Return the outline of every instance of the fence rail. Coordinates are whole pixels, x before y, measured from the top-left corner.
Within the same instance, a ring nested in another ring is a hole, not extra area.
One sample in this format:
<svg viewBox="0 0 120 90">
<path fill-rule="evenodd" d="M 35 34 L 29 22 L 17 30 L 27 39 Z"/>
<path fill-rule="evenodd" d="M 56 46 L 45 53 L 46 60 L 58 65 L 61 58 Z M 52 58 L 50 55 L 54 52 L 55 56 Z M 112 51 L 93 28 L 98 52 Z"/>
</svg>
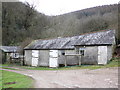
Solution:
<svg viewBox="0 0 120 90">
<path fill-rule="evenodd" d="M 64 61 L 65 65 L 66 68 L 67 64 L 67 57 L 70 56 L 77 56 L 78 57 L 79 67 L 81 64 L 81 59 L 82 55 L 80 54 L 65 54 L 65 63 Z"/>
</svg>

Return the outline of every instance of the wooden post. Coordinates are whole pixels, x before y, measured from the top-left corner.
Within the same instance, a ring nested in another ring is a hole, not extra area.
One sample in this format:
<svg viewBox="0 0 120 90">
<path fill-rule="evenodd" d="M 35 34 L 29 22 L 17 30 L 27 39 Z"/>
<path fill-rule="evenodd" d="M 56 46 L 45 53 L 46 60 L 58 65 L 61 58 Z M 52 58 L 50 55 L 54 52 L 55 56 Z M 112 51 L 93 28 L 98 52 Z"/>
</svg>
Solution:
<svg viewBox="0 0 120 90">
<path fill-rule="evenodd" d="M 79 62 L 79 67 L 81 64 L 81 56 L 82 55 L 78 56 Z"/>
<path fill-rule="evenodd" d="M 10 53 L 7 53 L 7 61 L 10 65 L 11 61 Z"/>
<path fill-rule="evenodd" d="M 25 57 L 25 51 L 23 49 L 23 56 L 22 60 L 23 62 L 22 63 L 24 67 L 25 65 L 25 60 L 24 55 Z"/>
<path fill-rule="evenodd" d="M 67 56 L 65 56 L 65 68 L 67 65 Z"/>
</svg>

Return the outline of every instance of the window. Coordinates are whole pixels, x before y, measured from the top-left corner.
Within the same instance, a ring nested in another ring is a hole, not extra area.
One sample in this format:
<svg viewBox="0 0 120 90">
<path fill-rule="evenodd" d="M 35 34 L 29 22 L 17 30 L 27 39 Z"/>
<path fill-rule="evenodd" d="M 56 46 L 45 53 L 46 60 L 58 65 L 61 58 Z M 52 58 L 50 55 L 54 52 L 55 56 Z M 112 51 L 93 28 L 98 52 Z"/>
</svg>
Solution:
<svg viewBox="0 0 120 90">
<path fill-rule="evenodd" d="M 16 57 L 17 56 L 15 52 L 14 56 Z"/>
<path fill-rule="evenodd" d="M 80 54 L 83 56 L 84 56 L 84 50 L 80 50 L 79 53 Z"/>
<path fill-rule="evenodd" d="M 80 53 L 83 57 L 84 55 L 85 48 L 79 48 L 79 55 Z"/>
<path fill-rule="evenodd" d="M 79 48 L 76 48 L 76 54 L 79 54 Z"/>
<path fill-rule="evenodd" d="M 61 55 L 65 55 L 65 50 L 61 50 Z"/>
</svg>

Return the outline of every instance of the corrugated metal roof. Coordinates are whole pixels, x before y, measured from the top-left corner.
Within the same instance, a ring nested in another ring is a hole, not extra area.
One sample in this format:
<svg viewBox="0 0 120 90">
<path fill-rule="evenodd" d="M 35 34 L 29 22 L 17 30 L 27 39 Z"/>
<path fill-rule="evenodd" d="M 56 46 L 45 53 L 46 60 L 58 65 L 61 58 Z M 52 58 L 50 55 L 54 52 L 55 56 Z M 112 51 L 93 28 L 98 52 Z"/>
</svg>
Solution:
<svg viewBox="0 0 120 90">
<path fill-rule="evenodd" d="M 17 46 L 0 46 L 0 48 L 2 51 L 10 53 L 11 52 L 17 52 L 18 48 Z"/>
<path fill-rule="evenodd" d="M 109 44 L 113 44 L 115 40 L 115 30 L 108 30 L 110 31 L 106 31 L 94 33 L 90 34 L 82 35 L 83 36 L 79 38 L 74 44 L 75 45 L 102 45 Z"/>
<path fill-rule="evenodd" d="M 105 44 L 109 45 L 113 44 L 113 43 L 115 39 L 115 30 L 109 30 L 105 31 L 99 32 L 87 34 L 76 36 L 70 37 L 60 38 L 45 40 L 36 40 L 31 43 L 26 47 L 23 49 L 74 49 L 74 45 L 107 45 Z"/>
</svg>

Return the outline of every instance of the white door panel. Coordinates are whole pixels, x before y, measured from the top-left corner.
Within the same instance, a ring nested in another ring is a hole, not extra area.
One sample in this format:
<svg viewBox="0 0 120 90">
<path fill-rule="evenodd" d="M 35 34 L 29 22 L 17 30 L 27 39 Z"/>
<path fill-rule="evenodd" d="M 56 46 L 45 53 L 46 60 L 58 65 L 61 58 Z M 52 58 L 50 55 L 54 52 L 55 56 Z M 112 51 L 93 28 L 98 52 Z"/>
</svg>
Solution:
<svg viewBox="0 0 120 90">
<path fill-rule="evenodd" d="M 39 51 L 37 50 L 32 50 L 32 57 L 38 57 L 39 55 Z"/>
<path fill-rule="evenodd" d="M 32 58 L 32 66 L 37 66 L 38 64 L 38 58 Z"/>
<path fill-rule="evenodd" d="M 50 57 L 58 57 L 58 50 L 50 50 Z"/>
<path fill-rule="evenodd" d="M 39 52 L 38 50 L 32 50 L 32 66 L 37 66 L 38 64 Z"/>
<path fill-rule="evenodd" d="M 107 64 L 107 46 L 98 46 L 98 64 Z"/>
<path fill-rule="evenodd" d="M 50 67 L 57 67 L 58 65 L 57 59 L 59 58 L 50 58 L 50 62 L 48 63 L 50 63 Z"/>
<path fill-rule="evenodd" d="M 58 67 L 58 50 L 50 50 L 50 51 L 49 55 L 50 53 L 49 62 L 49 67 Z"/>
</svg>

